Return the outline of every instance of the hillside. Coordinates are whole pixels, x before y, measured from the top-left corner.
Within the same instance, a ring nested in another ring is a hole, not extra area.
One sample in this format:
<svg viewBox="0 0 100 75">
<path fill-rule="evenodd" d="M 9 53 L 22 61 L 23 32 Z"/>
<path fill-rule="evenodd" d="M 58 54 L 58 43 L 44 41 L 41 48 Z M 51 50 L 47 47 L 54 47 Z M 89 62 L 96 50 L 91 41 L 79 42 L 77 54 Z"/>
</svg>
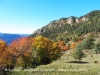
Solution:
<svg viewBox="0 0 100 75">
<path fill-rule="evenodd" d="M 52 62 L 51 64 L 45 65 L 41 65 L 33 69 L 32 68 L 23 70 L 22 71 L 20 67 L 19 71 L 16 70 L 18 69 L 16 66 L 14 73 L 11 75 L 26 75 L 24 74 L 30 75 L 34 75 L 32 74 L 37 75 L 52 75 L 50 74 L 55 75 L 86 75 L 84 74 L 89 75 L 98 75 L 100 74 L 99 70 L 100 70 L 99 64 L 100 66 L 100 59 L 97 57 L 100 57 L 100 54 L 93 54 L 93 57 L 90 57 L 92 56 L 88 53 L 86 56 L 88 57 L 82 59 L 79 63 L 71 62 L 74 61 L 75 61 L 75 58 L 74 60 L 72 56 L 73 50 L 68 50 L 70 51 L 66 51 L 62 57 L 56 61 Z M 97 63 L 94 62 L 97 61 Z M 96 58 L 98 59 L 95 59 Z"/>
<path fill-rule="evenodd" d="M 94 10 L 96 11 L 92 11 L 88 13 L 87 14 L 80 17 L 79 18 L 77 17 L 72 16 L 67 18 L 62 18 L 58 20 L 51 21 L 50 23 L 43 27 L 39 29 L 38 29 L 32 33 L 34 34 L 30 35 L 33 37 L 38 35 L 42 35 L 51 39 L 55 40 L 59 39 L 57 38 L 59 37 L 63 39 L 66 38 L 63 36 L 66 36 L 67 39 L 71 40 L 75 35 L 79 37 L 80 39 L 80 36 L 84 35 L 88 33 L 96 34 L 96 33 L 100 31 L 100 10 Z"/>
</svg>

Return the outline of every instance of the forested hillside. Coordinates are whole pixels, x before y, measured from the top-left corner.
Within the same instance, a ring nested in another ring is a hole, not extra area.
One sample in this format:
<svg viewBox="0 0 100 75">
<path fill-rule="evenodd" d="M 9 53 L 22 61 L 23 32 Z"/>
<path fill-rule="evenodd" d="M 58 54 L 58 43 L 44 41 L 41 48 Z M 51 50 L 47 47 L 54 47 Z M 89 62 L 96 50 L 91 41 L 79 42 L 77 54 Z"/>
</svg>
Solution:
<svg viewBox="0 0 100 75">
<path fill-rule="evenodd" d="M 76 35 L 78 40 L 80 37 L 81 39 L 82 34 L 83 36 L 88 33 L 89 33 L 89 34 L 94 36 L 95 37 L 99 36 L 97 34 L 100 30 L 100 10 L 94 10 L 96 11 L 92 11 L 88 13 L 87 14 L 80 17 L 79 18 L 72 16 L 68 18 L 62 18 L 58 20 L 55 20 L 51 22 L 45 26 L 33 32 L 33 34 L 31 36 L 33 37 L 39 35 L 40 35 L 50 38 L 50 39 L 58 41 L 59 40 L 64 40 L 68 39 L 66 40 L 72 40 Z"/>
</svg>

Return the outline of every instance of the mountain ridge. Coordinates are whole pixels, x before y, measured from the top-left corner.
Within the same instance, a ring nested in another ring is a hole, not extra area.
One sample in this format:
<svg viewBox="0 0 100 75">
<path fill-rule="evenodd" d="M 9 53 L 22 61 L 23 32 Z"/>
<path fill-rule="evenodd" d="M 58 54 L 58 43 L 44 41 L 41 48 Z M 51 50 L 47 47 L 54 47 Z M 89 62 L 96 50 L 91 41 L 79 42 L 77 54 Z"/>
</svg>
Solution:
<svg viewBox="0 0 100 75">
<path fill-rule="evenodd" d="M 7 44 L 9 44 L 14 40 L 22 37 L 26 37 L 30 35 L 28 34 L 15 34 L 5 33 L 1 33 L 0 31 L 0 39 L 1 39 L 7 42 Z"/>
<path fill-rule="evenodd" d="M 45 28 L 47 26 L 49 28 L 55 24 L 56 22 L 56 26 L 58 22 L 60 25 L 61 26 L 65 24 L 67 24 L 71 25 L 76 22 L 77 23 L 81 22 L 82 21 L 87 21 L 89 20 L 85 17 L 79 18 L 72 16 L 68 18 L 62 18 L 58 20 L 51 21 L 50 23 L 45 26 L 41 28 L 36 30 L 36 31 L 33 32 L 33 34 L 39 34 L 46 31 L 44 30 L 46 29 L 42 29 Z"/>
<path fill-rule="evenodd" d="M 98 27 L 98 31 L 99 29 L 99 27 L 100 25 L 98 25 L 100 22 L 99 23 L 100 19 L 100 10 L 95 10 L 93 11 L 92 11 L 84 15 L 79 17 L 80 18 L 73 16 L 71 16 L 67 18 L 61 18 L 58 20 L 51 21 L 50 23 L 45 26 L 41 28 L 36 30 L 37 31 L 32 32 L 34 33 L 30 35 L 33 37 L 34 37 L 38 35 L 42 35 L 51 39 L 57 39 L 55 38 L 59 36 L 59 34 L 63 34 L 64 33 L 73 35 L 75 31 L 75 35 L 78 31 L 79 32 L 80 27 L 82 29 L 85 29 L 84 28 L 89 26 L 91 30 L 87 29 L 87 28 L 83 31 L 81 31 L 81 33 L 78 34 L 81 35 L 82 33 L 82 32 L 85 33 L 83 32 L 89 33 L 87 32 L 92 32 L 97 29 L 94 28 L 96 24 Z M 83 25 L 83 28 L 82 27 Z"/>
</svg>

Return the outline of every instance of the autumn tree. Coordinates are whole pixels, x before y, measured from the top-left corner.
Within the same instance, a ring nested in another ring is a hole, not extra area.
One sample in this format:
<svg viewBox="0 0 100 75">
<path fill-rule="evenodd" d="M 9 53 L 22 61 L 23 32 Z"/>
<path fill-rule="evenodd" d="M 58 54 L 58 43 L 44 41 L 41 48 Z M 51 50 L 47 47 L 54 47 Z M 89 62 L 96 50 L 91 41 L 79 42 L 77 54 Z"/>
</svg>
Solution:
<svg viewBox="0 0 100 75">
<path fill-rule="evenodd" d="M 63 48 L 64 50 L 68 50 L 68 46 L 64 46 Z"/>
<path fill-rule="evenodd" d="M 76 43 L 74 43 L 70 45 L 70 49 L 74 49 L 76 47 Z"/>
<path fill-rule="evenodd" d="M 3 58 L 2 58 L 4 53 L 7 49 L 7 45 L 6 45 L 5 41 L 4 41 L 0 39 L 0 65 L 3 64 Z"/>
<path fill-rule="evenodd" d="M 0 75 L 2 75 L 4 72 L 4 74 L 7 73 L 3 70 L 8 67 L 6 66 L 9 65 L 10 67 L 12 60 L 11 61 L 12 56 L 11 58 L 9 50 L 6 43 L 6 42 L 0 39 Z"/>
<path fill-rule="evenodd" d="M 13 57 L 14 57 L 16 58 L 12 60 L 14 60 L 15 63 L 17 59 L 18 58 L 22 58 L 23 64 L 24 64 L 23 67 L 25 67 L 25 68 L 30 65 L 32 53 L 31 52 L 31 47 L 34 40 L 33 38 L 21 37 L 23 38 L 20 38 L 16 40 L 15 40 L 10 44 L 9 48 L 11 53 L 12 53 Z"/>
<path fill-rule="evenodd" d="M 79 39 L 77 42 L 79 43 L 83 41 Z"/>
<path fill-rule="evenodd" d="M 58 45 L 61 47 L 61 46 L 65 45 L 64 41 L 60 41 Z"/>
<path fill-rule="evenodd" d="M 9 58 L 11 58 L 9 52 L 6 42 L 0 39 L 0 65 L 6 65 L 10 63 L 11 59 Z"/>
<path fill-rule="evenodd" d="M 40 59 L 40 63 L 45 64 L 47 64 L 54 60 L 58 59 L 61 55 L 61 51 L 60 47 L 58 47 L 57 43 L 52 41 L 45 37 L 41 36 L 37 36 L 35 39 L 35 40 L 33 44 L 33 56 L 36 55 L 38 60 L 39 57 Z M 34 54 L 34 52 L 35 52 L 35 53 Z"/>
</svg>

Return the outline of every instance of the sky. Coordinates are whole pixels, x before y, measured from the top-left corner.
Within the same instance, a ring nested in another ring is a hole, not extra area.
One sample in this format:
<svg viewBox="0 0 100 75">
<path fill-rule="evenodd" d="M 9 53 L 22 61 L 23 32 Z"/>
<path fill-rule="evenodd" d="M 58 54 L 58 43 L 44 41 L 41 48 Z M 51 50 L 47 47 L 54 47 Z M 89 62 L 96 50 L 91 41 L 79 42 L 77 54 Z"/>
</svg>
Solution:
<svg viewBox="0 0 100 75">
<path fill-rule="evenodd" d="M 36 30 L 48 24 L 52 21 L 55 20 L 59 20 L 59 19 L 64 17 L 67 18 L 71 16 L 74 16 L 79 17 L 88 13 L 91 11 L 96 10 L 100 10 L 100 0 L 0 0 L 0 32 L 4 33 L 19 34 L 31 34 Z"/>
</svg>

